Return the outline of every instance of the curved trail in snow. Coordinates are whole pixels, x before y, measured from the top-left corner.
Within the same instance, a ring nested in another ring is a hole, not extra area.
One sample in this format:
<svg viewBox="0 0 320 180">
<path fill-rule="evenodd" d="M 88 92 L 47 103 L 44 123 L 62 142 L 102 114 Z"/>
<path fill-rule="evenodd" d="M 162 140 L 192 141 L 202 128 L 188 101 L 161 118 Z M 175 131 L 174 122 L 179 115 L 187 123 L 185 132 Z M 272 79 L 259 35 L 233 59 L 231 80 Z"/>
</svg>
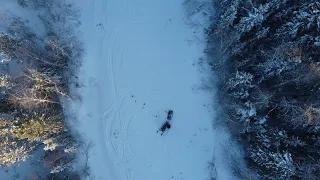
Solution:
<svg viewBox="0 0 320 180">
<path fill-rule="evenodd" d="M 203 38 L 202 29 L 195 29 L 185 24 L 185 11 L 182 0 L 173 1 L 169 0 L 160 1 L 156 0 L 93 0 L 89 1 L 81 0 L 79 4 L 82 14 L 82 24 L 81 28 L 86 54 L 80 76 L 87 86 L 82 90 L 83 103 L 74 108 L 79 112 L 79 119 L 82 119 L 81 126 L 77 128 L 83 133 L 86 139 L 93 142 L 94 146 L 90 151 L 89 163 L 93 175 L 96 179 L 107 180 L 200 180 L 208 178 L 209 173 L 207 167 L 216 152 L 224 152 L 221 145 L 229 137 L 212 129 L 213 112 L 207 108 L 211 104 L 212 94 L 204 92 L 195 92 L 191 89 L 200 83 L 202 75 L 194 65 L 203 54 L 205 44 L 188 44 L 187 40 L 192 37 Z M 166 119 L 166 111 L 173 108 L 174 113 L 171 130 L 162 136 L 156 132 Z M 228 170 L 227 165 L 223 165 L 223 155 L 214 158 L 219 161 L 217 167 L 219 171 L 218 176 L 222 179 L 232 179 Z M 192 7 L 188 16 L 195 11 Z M 87 113 L 93 115 L 88 117 Z"/>
<path fill-rule="evenodd" d="M 124 54 L 123 53 L 116 42 L 117 38 L 117 36 L 120 30 L 131 24 L 139 23 L 140 22 L 144 22 L 144 21 L 137 19 L 133 19 L 126 22 L 120 23 L 117 27 L 113 29 L 111 35 L 107 35 L 107 39 L 109 43 L 107 49 L 108 49 L 108 53 L 107 53 L 109 57 L 107 61 L 108 61 L 108 67 L 107 71 L 109 72 L 109 76 L 111 80 L 112 86 L 114 89 L 115 96 L 118 96 L 118 89 L 117 82 L 119 79 L 118 80 L 115 73 L 116 69 L 114 60 L 119 60 L 121 65 L 123 59 L 122 57 L 118 59 L 117 59 L 114 57 L 115 53 L 121 52 L 120 55 Z"/>
</svg>

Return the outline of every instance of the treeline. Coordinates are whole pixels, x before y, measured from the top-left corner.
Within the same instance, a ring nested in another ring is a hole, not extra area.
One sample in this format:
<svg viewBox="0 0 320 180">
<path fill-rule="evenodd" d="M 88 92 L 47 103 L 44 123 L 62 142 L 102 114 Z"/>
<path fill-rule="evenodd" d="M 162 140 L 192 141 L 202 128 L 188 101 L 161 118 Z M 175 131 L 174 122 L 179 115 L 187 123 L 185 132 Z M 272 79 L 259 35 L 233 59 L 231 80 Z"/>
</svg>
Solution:
<svg viewBox="0 0 320 180">
<path fill-rule="evenodd" d="M 246 153 L 246 160 L 248 167 L 256 172 L 257 176 L 249 176 L 234 165 L 235 171 L 240 179 L 319 179 L 320 173 L 320 60 L 320 3 L 316 0 L 294 0 L 290 1 L 274 0 L 214 0 L 214 6 L 218 10 L 211 27 L 206 30 L 208 45 L 206 52 L 211 58 L 210 63 L 219 80 L 219 91 L 220 101 L 223 107 L 222 118 L 234 136 L 242 145 Z"/>
<path fill-rule="evenodd" d="M 1 69 L 0 79 L 0 166 L 7 166 L 24 161 L 36 151 L 42 148 L 44 152 L 41 158 L 38 162 L 41 166 L 33 172 L 31 179 L 80 179 L 80 177 L 87 173 L 88 168 L 82 172 L 75 172 L 73 168 L 80 142 L 70 130 L 66 121 L 62 101 L 66 99 L 70 99 L 68 86 L 71 74 L 77 69 L 76 65 L 79 64 L 81 56 L 81 43 L 79 43 L 74 35 L 73 30 L 70 26 L 66 25 L 68 20 L 77 16 L 71 5 L 63 1 L 51 1 L 47 3 L 43 1 L 33 0 L 19 0 L 18 3 L 31 10 L 38 10 L 39 16 L 43 23 L 45 28 L 45 35 L 41 36 L 33 32 L 25 25 L 23 21 L 16 17 L 12 18 L 9 26 L 4 31 L 0 32 L 0 56 L 2 59 L 2 63 L 11 64 L 11 69 Z"/>
</svg>

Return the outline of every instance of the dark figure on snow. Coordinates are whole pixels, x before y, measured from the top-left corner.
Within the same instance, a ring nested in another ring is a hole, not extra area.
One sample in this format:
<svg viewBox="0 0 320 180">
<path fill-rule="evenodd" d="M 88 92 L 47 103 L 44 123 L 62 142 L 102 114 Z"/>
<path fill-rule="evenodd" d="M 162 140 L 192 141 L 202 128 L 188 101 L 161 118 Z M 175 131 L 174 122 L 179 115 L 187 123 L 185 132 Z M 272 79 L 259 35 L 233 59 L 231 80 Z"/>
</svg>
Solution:
<svg viewBox="0 0 320 180">
<path fill-rule="evenodd" d="M 157 132 L 157 134 L 160 130 L 161 132 L 161 137 L 166 131 L 166 130 L 171 128 L 171 126 L 169 122 L 167 121 L 166 121 Z"/>
<path fill-rule="evenodd" d="M 170 110 L 167 112 L 167 120 L 170 120 L 168 121 L 172 120 L 173 112 L 174 111 Z"/>
</svg>

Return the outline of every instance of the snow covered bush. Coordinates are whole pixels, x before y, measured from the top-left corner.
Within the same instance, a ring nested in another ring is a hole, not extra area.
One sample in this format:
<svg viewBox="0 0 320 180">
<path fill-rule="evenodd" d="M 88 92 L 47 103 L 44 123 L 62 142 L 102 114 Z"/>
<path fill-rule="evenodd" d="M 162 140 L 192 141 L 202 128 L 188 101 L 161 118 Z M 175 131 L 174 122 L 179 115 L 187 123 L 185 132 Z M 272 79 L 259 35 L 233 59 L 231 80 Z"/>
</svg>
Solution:
<svg viewBox="0 0 320 180">
<path fill-rule="evenodd" d="M 220 26 L 222 26 L 218 28 L 222 30 L 228 28 L 233 24 L 233 23 L 237 17 L 238 10 L 239 4 L 240 3 L 239 0 L 233 0 L 235 1 L 228 0 L 224 0 L 226 1 L 221 1 L 219 5 L 218 4 L 215 6 L 218 6 L 220 10 L 219 18 L 219 22 L 218 25 Z"/>
<path fill-rule="evenodd" d="M 242 122 L 243 121 L 246 121 L 251 118 L 255 116 L 257 112 L 256 113 L 256 108 L 251 104 L 253 103 L 247 102 L 243 105 L 245 105 L 245 107 L 241 109 L 238 109 L 237 112 L 241 117 Z"/>
<path fill-rule="evenodd" d="M 270 151 L 265 148 L 264 149 L 258 148 L 253 148 L 250 152 L 250 158 L 256 163 L 260 166 L 267 169 L 267 170 L 271 171 L 270 174 L 263 178 L 268 178 L 268 176 L 272 176 L 273 178 L 284 179 L 289 179 L 294 175 L 295 169 L 291 156 L 291 154 L 287 152 L 274 152 Z"/>
<path fill-rule="evenodd" d="M 320 14 L 320 2 L 311 2 L 307 5 L 301 6 L 302 7 L 298 10 L 292 12 L 293 14 L 291 19 L 277 30 L 278 35 L 284 35 L 289 36 L 292 38 L 296 38 L 301 33 L 303 33 L 309 31 L 313 29 L 317 32 L 319 33 L 320 31 L 320 18 L 319 20 Z"/>
<path fill-rule="evenodd" d="M 241 72 L 237 71 L 234 77 L 232 77 L 228 80 L 227 85 L 227 90 L 232 92 L 230 93 L 233 97 L 241 99 L 247 98 L 249 95 L 249 91 L 252 87 L 253 75 L 249 73 L 245 72 Z"/>
<path fill-rule="evenodd" d="M 280 46 L 276 48 L 275 48 L 268 52 L 264 52 L 266 56 L 266 60 L 263 62 L 258 64 L 256 68 L 257 68 L 257 71 L 261 71 L 260 73 L 262 77 L 262 78 L 266 79 L 281 75 L 285 72 L 292 70 L 298 65 L 301 63 L 301 49 L 298 47 L 286 47 Z"/>
<path fill-rule="evenodd" d="M 26 7 L 27 5 L 25 0 L 18 0 L 18 4 L 23 7 Z"/>
<path fill-rule="evenodd" d="M 253 7 L 254 8 L 250 11 L 249 11 L 247 16 L 241 18 L 240 22 L 239 23 L 236 27 L 241 33 L 245 33 L 250 31 L 251 30 L 256 26 L 258 26 L 264 21 L 266 14 L 269 10 L 269 4 L 264 4 L 266 5 L 261 5 L 257 8 Z"/>
</svg>

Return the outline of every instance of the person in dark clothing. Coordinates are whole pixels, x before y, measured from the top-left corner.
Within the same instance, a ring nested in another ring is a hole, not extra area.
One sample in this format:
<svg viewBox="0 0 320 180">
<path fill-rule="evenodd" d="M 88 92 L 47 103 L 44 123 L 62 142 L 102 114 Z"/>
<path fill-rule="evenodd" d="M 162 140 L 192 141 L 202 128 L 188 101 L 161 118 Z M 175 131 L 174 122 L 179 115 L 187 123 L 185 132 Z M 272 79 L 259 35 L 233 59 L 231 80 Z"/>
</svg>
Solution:
<svg viewBox="0 0 320 180">
<path fill-rule="evenodd" d="M 166 130 L 171 128 L 171 126 L 169 122 L 167 121 L 166 121 L 157 132 L 157 134 L 160 130 L 161 132 L 161 137 L 164 133 L 165 131 L 166 133 Z"/>
<path fill-rule="evenodd" d="M 174 111 L 170 110 L 167 112 L 167 120 L 172 120 L 173 112 Z"/>
<path fill-rule="evenodd" d="M 169 110 L 167 111 L 169 112 L 165 111 L 167 114 L 166 121 L 157 132 L 157 134 L 160 130 L 161 132 L 161 136 L 169 129 L 171 128 L 171 124 L 169 123 L 172 119 L 173 114 L 173 110 Z"/>
</svg>

